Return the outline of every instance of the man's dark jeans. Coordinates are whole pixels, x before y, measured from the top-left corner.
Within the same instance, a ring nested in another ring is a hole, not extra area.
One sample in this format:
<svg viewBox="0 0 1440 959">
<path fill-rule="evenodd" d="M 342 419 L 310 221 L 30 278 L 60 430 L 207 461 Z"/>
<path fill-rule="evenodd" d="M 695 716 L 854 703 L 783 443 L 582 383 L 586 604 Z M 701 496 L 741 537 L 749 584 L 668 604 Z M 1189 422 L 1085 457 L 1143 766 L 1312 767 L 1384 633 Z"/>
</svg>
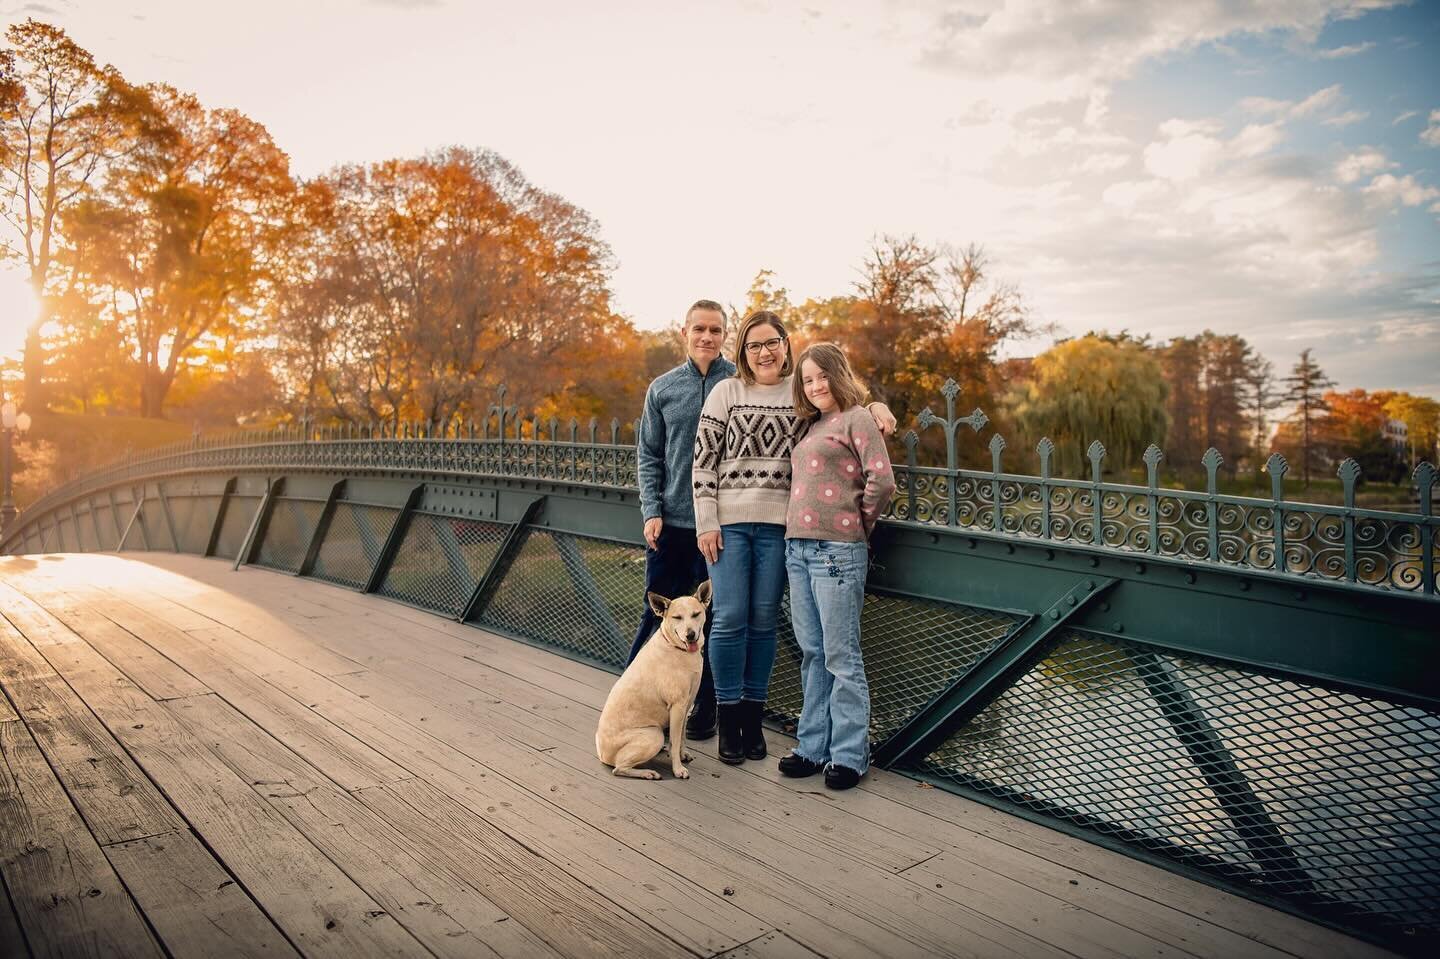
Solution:
<svg viewBox="0 0 1440 959">
<path fill-rule="evenodd" d="M 698 549 L 695 529 L 664 524 L 655 548 L 646 550 L 645 589 L 671 599 L 690 594 L 709 577 L 705 561 Z M 643 596 L 644 608 L 642 618 L 627 661 L 633 661 L 638 652 L 661 624 L 650 608 L 648 601 Z M 703 659 L 703 673 L 695 701 L 702 703 L 714 701 L 714 685 L 708 653 L 711 618 L 707 616 L 705 631 L 707 642 Z"/>
</svg>

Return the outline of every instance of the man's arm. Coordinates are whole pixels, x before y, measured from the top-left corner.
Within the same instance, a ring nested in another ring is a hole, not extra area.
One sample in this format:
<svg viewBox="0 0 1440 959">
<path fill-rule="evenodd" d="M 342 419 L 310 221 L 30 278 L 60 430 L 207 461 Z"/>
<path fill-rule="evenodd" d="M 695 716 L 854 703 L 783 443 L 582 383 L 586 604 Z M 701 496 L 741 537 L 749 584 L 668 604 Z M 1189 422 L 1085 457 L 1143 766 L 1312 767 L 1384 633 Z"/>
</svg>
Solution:
<svg viewBox="0 0 1440 959">
<path fill-rule="evenodd" d="M 640 427 L 637 437 L 637 479 L 639 487 L 642 516 L 645 521 L 647 542 L 653 547 L 651 532 L 652 520 L 656 523 L 654 533 L 658 537 L 659 524 L 663 522 L 663 496 L 666 480 L 666 466 L 665 453 L 666 431 L 653 384 L 646 392 Z"/>
</svg>

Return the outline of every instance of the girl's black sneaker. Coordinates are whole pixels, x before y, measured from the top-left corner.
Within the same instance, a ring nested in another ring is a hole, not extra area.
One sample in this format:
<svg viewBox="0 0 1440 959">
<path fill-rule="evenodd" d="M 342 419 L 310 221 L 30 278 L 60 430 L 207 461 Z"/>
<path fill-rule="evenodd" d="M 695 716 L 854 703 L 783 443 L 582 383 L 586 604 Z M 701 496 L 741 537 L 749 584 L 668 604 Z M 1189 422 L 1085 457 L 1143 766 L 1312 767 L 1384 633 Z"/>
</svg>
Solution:
<svg viewBox="0 0 1440 959">
<path fill-rule="evenodd" d="M 825 784 L 828 789 L 843 790 L 855 787 L 863 775 L 852 768 L 831 764 L 825 770 Z"/>
<path fill-rule="evenodd" d="M 811 776 L 821 771 L 823 767 L 822 764 L 814 762 L 792 751 L 791 753 L 779 760 L 778 767 L 783 776 L 794 778 L 803 778 Z"/>
</svg>

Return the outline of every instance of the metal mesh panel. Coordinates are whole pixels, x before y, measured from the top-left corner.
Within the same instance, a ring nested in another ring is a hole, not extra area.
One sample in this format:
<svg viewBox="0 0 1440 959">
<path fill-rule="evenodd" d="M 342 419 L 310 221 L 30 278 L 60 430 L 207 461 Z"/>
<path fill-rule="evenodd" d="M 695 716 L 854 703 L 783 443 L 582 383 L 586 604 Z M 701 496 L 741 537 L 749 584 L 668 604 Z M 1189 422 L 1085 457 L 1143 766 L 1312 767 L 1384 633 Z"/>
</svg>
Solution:
<svg viewBox="0 0 1440 959">
<path fill-rule="evenodd" d="M 119 533 L 116 527 L 114 512 L 108 502 L 92 501 L 92 509 L 98 522 L 100 533 L 98 548 L 105 551 L 117 549 Z"/>
<path fill-rule="evenodd" d="M 94 528 L 91 517 L 88 511 L 81 512 L 77 511 L 76 516 L 77 548 L 83 552 L 94 552 L 97 547 L 95 540 Z"/>
<path fill-rule="evenodd" d="M 256 561 L 257 565 L 288 572 L 298 572 L 324 504 L 320 502 L 277 497 L 274 501 Z"/>
<path fill-rule="evenodd" d="M 1026 674 L 918 765 L 923 772 L 1110 834 L 1165 856 L 1209 867 L 1228 879 L 1264 884 L 1269 891 L 1394 926 L 1440 932 L 1440 714 L 1242 670 L 1197 656 L 1162 653 L 1137 644 L 1069 633 Z"/>
<path fill-rule="evenodd" d="M 168 502 L 179 540 L 178 548 L 183 552 L 202 554 L 208 544 L 220 496 L 170 496 Z"/>
<path fill-rule="evenodd" d="M 314 577 L 359 589 L 365 585 L 399 511 L 393 508 L 360 505 L 341 501 L 337 504 L 311 573 Z"/>
<path fill-rule="evenodd" d="M 232 559 L 236 558 L 250 527 L 261 501 L 261 496 L 233 495 L 229 498 L 214 556 Z"/>
<path fill-rule="evenodd" d="M 145 536 L 151 550 L 156 551 L 174 551 L 174 542 L 165 513 L 165 508 L 158 500 L 150 499 L 145 502 L 140 519 L 145 525 Z"/>
<path fill-rule="evenodd" d="M 508 529 L 505 525 L 471 520 L 459 517 L 417 512 L 413 514 L 403 540 L 379 590 L 381 594 L 456 616 L 460 615 L 479 581 L 489 567 Z"/>
<path fill-rule="evenodd" d="M 862 613 L 862 648 L 871 701 L 871 740 L 879 743 L 897 731 L 914 713 L 959 678 L 967 669 L 1019 623 L 1014 616 L 962 606 L 867 594 Z M 801 653 L 791 630 L 788 593 L 782 609 L 779 648 L 770 689 L 769 711 L 793 722 L 803 706 L 800 682 Z"/>
<path fill-rule="evenodd" d="M 599 663 L 618 671 L 624 667 L 633 638 L 641 620 L 645 578 L 643 548 L 543 530 L 531 530 L 490 602 L 478 618 L 477 622 Z"/>
</svg>

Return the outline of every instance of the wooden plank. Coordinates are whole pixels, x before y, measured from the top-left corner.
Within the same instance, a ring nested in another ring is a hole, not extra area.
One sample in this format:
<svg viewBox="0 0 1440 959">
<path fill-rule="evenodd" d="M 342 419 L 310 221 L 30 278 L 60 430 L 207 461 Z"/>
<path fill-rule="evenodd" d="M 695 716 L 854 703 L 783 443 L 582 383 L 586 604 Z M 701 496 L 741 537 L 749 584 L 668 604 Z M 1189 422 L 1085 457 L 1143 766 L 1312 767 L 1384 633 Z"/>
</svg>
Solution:
<svg viewBox="0 0 1440 959">
<path fill-rule="evenodd" d="M 920 784 L 900 776 L 868 777 L 861 789 L 925 814 L 938 830 L 944 822 L 994 842 L 982 855 L 1002 856 L 997 847 L 1006 846 L 1031 855 L 1034 861 L 1054 862 L 1070 870 L 1079 890 L 1087 890 L 1108 903 L 1101 908 L 1114 909 L 1122 902 L 1137 928 L 1169 928 L 1178 941 L 1195 943 L 1201 954 L 1259 954 L 1260 947 L 1295 955 L 1364 959 L 1393 955 L 1388 951 L 1358 939 L 1053 830 L 1044 829 L 980 803 L 960 799 L 940 790 L 918 788 Z M 1032 876 L 1031 885 L 1042 884 Z"/>
<path fill-rule="evenodd" d="M 1106 915 L 1127 927 L 1200 954 L 1264 954 L 1257 944 L 1267 942 L 1290 953 L 1324 955 L 1378 955 L 1384 953 L 1356 940 L 1034 824 L 936 790 L 923 789 L 904 777 L 876 773 L 844 798 L 847 809 L 862 820 L 886 823 L 918 835 L 930 835 L 953 847 L 956 861 L 981 861 L 1076 908 Z M 437 648 L 485 661 L 491 669 L 537 681 L 545 671 L 569 677 L 573 682 L 553 684 L 564 695 L 581 704 L 589 698 L 584 688 L 607 689 L 611 676 L 516 643 L 514 657 L 504 656 L 505 643 L 473 628 L 449 623 L 417 610 L 317 585 L 305 599 L 330 608 L 344 609 Z M 463 774 L 446 780 L 439 769 L 428 770 L 431 779 L 445 781 L 475 809 L 481 799 L 471 782 L 484 771 L 472 761 Z M 193 561 L 184 570 L 202 581 L 212 572 Z M 793 741 L 772 734 L 771 751 L 783 752 Z M 778 780 L 772 764 L 746 766 L 753 766 Z M 554 671 L 539 664 L 546 660 L 554 661 Z M 950 868 L 943 857 L 934 868 Z M 702 751 L 713 749 L 713 744 L 699 744 Z M 403 628 L 406 620 L 419 629 Z M 465 642 L 472 633 L 478 641 Z"/>
<path fill-rule="evenodd" d="M 49 613 L 49 617 L 25 616 L 22 629 L 37 648 L 70 641 L 78 634 L 156 700 L 162 700 L 206 693 L 211 690 L 193 676 L 121 627 L 55 589 L 36 585 L 37 581 L 29 577 L 10 581 L 15 591 L 5 594 L 3 601 L 7 609 L 23 613 L 28 599 Z"/>
<path fill-rule="evenodd" d="M 28 959 L 32 954 L 26 941 L 9 894 L 4 888 L 4 883 L 0 881 L 0 956 L 13 957 L 17 959 Z"/>
<path fill-rule="evenodd" d="M 359 888 L 166 711 L 82 642 L 50 648 L 52 662 L 160 787 L 218 857 L 290 939 L 304 954 L 352 959 L 357 956 L 411 955 L 424 949 L 389 914 Z"/>
<path fill-rule="evenodd" d="M 413 815 L 396 820 L 378 815 L 367 804 L 340 789 L 228 705 L 212 695 L 170 704 L 170 711 L 196 735 L 215 744 L 218 754 L 264 798 L 395 917 L 411 934 L 440 956 L 557 956 L 521 919 L 484 895 L 484 862 L 462 863 L 450 853 L 464 837 L 446 835 L 434 849 L 411 830 L 419 817 Z M 667 940 L 661 952 L 673 954 L 676 946 Z"/>
<path fill-rule="evenodd" d="M 0 618 L 0 659 L 9 667 L 17 662 L 28 679 L 4 679 L 5 690 L 100 845 L 173 831 L 185 827 L 182 821 L 105 727 L 41 655 L 10 622 Z M 6 613 L 18 623 L 27 624 L 30 615 L 16 616 L 14 603 L 6 602 Z"/>
<path fill-rule="evenodd" d="M 297 633 L 301 641 L 342 644 L 372 668 L 421 690 L 441 706 L 447 704 L 460 714 L 468 714 L 478 690 L 511 720 L 502 727 L 507 735 L 539 749 L 559 749 L 578 770 L 604 775 L 591 750 L 599 706 L 582 706 L 542 688 L 462 657 L 436 650 L 424 642 L 395 643 L 396 632 L 355 617 L 337 617 L 290 624 L 290 631 L 272 630 L 266 636 L 267 644 L 294 646 Z M 747 809 L 745 826 L 757 842 L 771 841 L 809 849 L 831 849 L 873 867 L 895 872 L 938 853 L 941 847 L 876 824 L 860 830 L 844 809 L 828 802 L 805 799 L 796 810 L 793 788 L 736 774 L 712 781 L 702 790 L 691 790 L 686 797 L 698 805 L 693 815 L 727 814 L 737 808 Z M 394 651 L 403 651 L 405 659 L 376 658 Z M 605 695 L 594 690 L 597 700 Z"/>
<path fill-rule="evenodd" d="M 180 631 L 130 604 L 112 599 L 100 605 L 106 615 L 169 659 L 184 667 L 257 723 L 281 739 L 348 790 L 409 777 L 409 772 L 308 708 L 307 704 L 270 684 L 237 661 L 254 665 L 254 655 L 238 649 L 236 656 L 226 657 L 219 651 L 226 646 L 225 637 L 210 636 L 206 630 Z M 94 603 L 94 595 L 79 594 Z M 314 682 L 323 683 L 323 678 L 315 675 Z"/>
<path fill-rule="evenodd" d="M 275 661 L 266 672 L 270 679 L 295 693 L 302 690 L 315 709 L 349 731 L 411 767 L 478 793 L 477 805 L 514 810 L 520 827 L 506 830 L 531 847 L 551 850 L 547 855 L 574 876 L 654 926 L 663 928 L 690 950 L 710 955 L 764 931 L 730 901 L 711 895 L 579 821 L 513 786 L 473 759 L 432 739 L 420 730 L 397 724 L 393 716 L 331 682 L 327 689 L 316 688 L 315 675 L 271 653 Z"/>
<path fill-rule="evenodd" d="M 694 799 L 705 792 L 677 793 L 670 802 L 679 806 L 669 821 L 662 820 L 652 831 L 659 834 L 692 831 L 694 824 L 703 824 L 708 836 L 723 835 L 725 841 L 712 843 L 711 856 L 722 859 L 740 856 L 749 860 L 736 883 L 754 879 L 744 873 L 757 871 L 751 863 L 763 863 L 776 872 L 773 899 L 796 898 L 795 885 L 847 872 L 845 865 L 832 857 L 835 850 L 823 848 L 823 837 L 836 826 L 826 821 L 806 836 L 809 811 L 794 817 L 788 810 L 758 801 L 741 788 L 734 795 L 716 801 L 720 811 Z M 575 771 L 609 787 L 610 779 L 588 751 L 573 744 L 576 737 L 593 738 L 594 713 L 576 723 L 583 729 L 545 729 L 536 737 L 535 727 L 546 724 L 533 709 L 521 708 L 515 715 L 503 717 L 490 711 L 490 705 L 503 710 L 507 704 L 486 697 L 476 698 L 474 692 L 454 683 L 453 678 L 435 673 L 434 688 L 425 689 L 424 721 L 451 720 L 464 736 L 493 736 L 493 730 L 502 728 L 511 737 L 546 750 L 544 763 L 563 762 Z M 917 909 L 910 896 L 909 885 L 890 876 L 887 867 L 878 867 L 846 852 L 850 871 L 875 876 L 872 883 L 855 878 L 854 894 L 885 902 L 886 906 L 875 910 L 876 917 L 883 915 L 892 934 L 923 938 L 936 928 L 956 930 L 958 939 L 987 938 L 991 952 L 1043 953 L 1047 946 L 1038 939 L 963 909 L 930 914 L 928 904 Z M 397 683 L 408 692 L 416 671 L 413 665 L 390 672 L 376 685 L 370 673 L 335 678 L 340 684 L 393 702 Z M 823 899 L 813 905 L 811 937 L 817 944 L 831 935 L 823 920 L 833 921 L 834 903 Z M 753 820 L 757 812 L 774 816 L 768 831 L 757 828 L 754 821 L 734 822 L 733 809 L 744 808 Z M 361 641 L 362 623 L 351 622 L 342 634 L 348 649 Z M 394 648 L 394 632 L 384 637 L 370 636 L 368 642 L 386 648 Z M 844 818 L 832 807 L 817 805 L 814 811 L 821 817 Z M 205 601 L 213 607 L 227 602 L 227 597 L 207 594 Z M 257 585 L 249 591 L 250 601 L 262 599 L 265 591 Z M 307 636 L 311 631 L 292 622 L 290 632 Z M 508 777 L 515 778 L 514 764 L 507 762 L 500 765 Z M 821 895 L 835 895 L 830 883 L 821 882 Z M 545 712 L 566 707 L 544 699 Z M 283 634 L 272 631 L 268 634 L 269 642 L 280 642 Z M 634 790 L 616 793 L 634 802 Z M 608 808 L 626 809 L 625 804 L 610 802 Z M 488 740 L 483 749 L 486 754 L 496 746 Z M 732 781 L 743 783 L 746 778 L 737 772 Z M 319 640 L 327 634 L 319 629 L 312 638 Z M 928 847 L 919 859 L 938 851 Z M 655 815 L 649 810 L 639 810 L 638 815 Z M 822 850 L 811 848 L 816 840 L 822 844 Z M 917 859 L 906 858 L 900 864 L 909 865 Z M 938 939 L 933 941 L 933 947 L 943 949 Z M 538 792 L 544 787 L 538 784 L 530 787 Z M 791 791 L 775 790 L 791 797 Z M 527 687 L 525 695 L 537 692 Z M 806 857 L 817 857 L 807 865 Z M 920 923 L 906 921 L 920 917 Z M 468 662 L 460 665 L 479 668 Z M 486 733 L 472 732 L 483 727 Z"/>
<path fill-rule="evenodd" d="M 31 949 L 38 956 L 162 956 L 161 952 L 125 890 L 67 796 L 23 722 L 0 723 L 0 869 Z"/>
<path fill-rule="evenodd" d="M 242 957 L 279 957 L 299 955 L 259 907 L 189 831 L 113 844 L 103 851 L 171 955 L 180 956 L 224 955 Z"/>
<path fill-rule="evenodd" d="M 714 957 L 714 959 L 819 959 L 820 955 L 797 942 L 776 929 L 763 936 Z"/>
<path fill-rule="evenodd" d="M 0 692 L 0 723 L 12 721 L 19 719 L 19 715 L 15 711 L 8 699 L 1 690 Z"/>
</svg>

